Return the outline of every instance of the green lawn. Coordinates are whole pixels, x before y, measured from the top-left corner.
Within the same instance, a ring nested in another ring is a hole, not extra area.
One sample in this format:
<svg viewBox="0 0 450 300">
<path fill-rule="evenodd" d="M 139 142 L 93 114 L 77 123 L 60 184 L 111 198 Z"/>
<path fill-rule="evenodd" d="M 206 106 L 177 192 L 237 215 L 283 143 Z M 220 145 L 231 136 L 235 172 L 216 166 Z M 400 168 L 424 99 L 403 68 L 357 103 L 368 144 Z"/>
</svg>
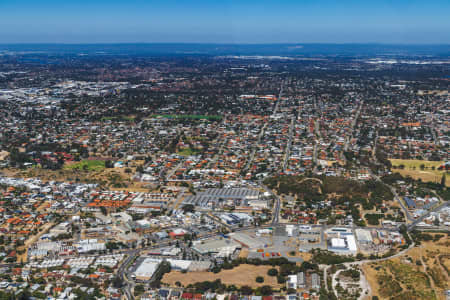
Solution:
<svg viewBox="0 0 450 300">
<path fill-rule="evenodd" d="M 171 119 L 186 119 L 201 120 L 203 119 L 213 121 L 221 120 L 222 118 L 222 116 L 216 115 L 180 115 L 171 114 L 167 115 L 151 115 L 151 117 L 159 117 Z"/>
<path fill-rule="evenodd" d="M 195 149 L 189 148 L 184 148 L 177 152 L 178 155 L 186 156 L 195 155 L 199 153 L 199 151 Z"/>
<path fill-rule="evenodd" d="M 444 161 L 436 161 L 416 160 L 395 159 L 390 159 L 391 162 L 393 166 L 397 166 L 404 165 L 405 169 L 412 169 L 410 168 L 416 167 L 419 171 L 422 164 L 424 168 L 428 169 L 434 166 L 437 169 L 439 166 L 444 164 Z"/>
<path fill-rule="evenodd" d="M 77 162 L 73 164 L 66 165 L 65 168 L 68 169 L 84 170 L 91 171 L 99 171 L 104 169 L 105 167 L 105 161 L 97 160 L 82 160 L 84 161 Z"/>
<path fill-rule="evenodd" d="M 436 161 L 414 160 L 390 159 L 393 167 L 393 172 L 399 173 L 403 176 L 410 176 L 415 179 L 420 179 L 425 182 L 433 182 L 440 183 L 443 173 L 446 177 L 446 186 L 450 186 L 449 176 L 449 172 L 442 170 L 438 170 L 438 167 L 444 164 L 444 161 Z M 400 168 L 401 165 L 404 168 Z"/>
<path fill-rule="evenodd" d="M 136 118 L 133 116 L 119 116 L 115 117 L 103 117 L 102 116 L 101 121 L 107 121 L 111 120 L 112 122 L 112 120 L 117 121 L 132 121 Z"/>
</svg>

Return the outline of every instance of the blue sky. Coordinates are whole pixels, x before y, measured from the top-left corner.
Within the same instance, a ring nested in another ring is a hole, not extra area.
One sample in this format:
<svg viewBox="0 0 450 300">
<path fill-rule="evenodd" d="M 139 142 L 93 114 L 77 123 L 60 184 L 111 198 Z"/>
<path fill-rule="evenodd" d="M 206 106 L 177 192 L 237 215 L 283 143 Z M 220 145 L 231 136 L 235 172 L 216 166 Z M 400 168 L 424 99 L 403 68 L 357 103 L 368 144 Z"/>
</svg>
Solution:
<svg viewBox="0 0 450 300">
<path fill-rule="evenodd" d="M 45 0 L 0 0 L 0 43 L 97 43 L 120 42 L 170 42 L 233 43 L 364 43 L 368 42 L 389 43 L 450 43 L 450 0 L 436 0 L 420 1 L 412 0 L 360 0 L 356 1 L 344 0 L 262 0 L 258 1 L 234 0 L 104 0 L 61 0 L 57 1 Z"/>
</svg>

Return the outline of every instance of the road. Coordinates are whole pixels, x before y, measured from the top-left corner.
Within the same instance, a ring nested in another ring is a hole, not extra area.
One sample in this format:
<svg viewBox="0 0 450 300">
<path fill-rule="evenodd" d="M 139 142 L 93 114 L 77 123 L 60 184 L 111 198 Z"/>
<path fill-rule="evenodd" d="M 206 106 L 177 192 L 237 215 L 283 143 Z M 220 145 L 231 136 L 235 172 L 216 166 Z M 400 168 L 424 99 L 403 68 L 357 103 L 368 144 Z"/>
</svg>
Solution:
<svg viewBox="0 0 450 300">
<path fill-rule="evenodd" d="M 272 219 L 271 226 L 275 226 L 278 225 L 281 206 L 281 202 L 280 198 L 277 194 L 272 192 L 268 187 L 262 184 L 261 185 L 265 190 L 265 191 L 269 193 L 273 196 L 275 200 L 274 201 L 273 218 Z"/>
<path fill-rule="evenodd" d="M 278 97 L 275 107 L 273 111 L 273 115 L 277 113 L 278 112 L 279 104 L 280 103 L 284 88 L 284 86 L 285 82 L 283 81 L 282 81 L 279 94 Z"/>
<path fill-rule="evenodd" d="M 442 202 L 438 205 L 423 215 L 416 219 L 413 218 L 409 212 L 407 208 L 401 200 L 396 191 L 394 187 L 391 186 L 386 184 L 377 176 L 373 174 L 372 175 L 376 180 L 381 182 L 391 189 L 391 191 L 394 195 L 394 199 L 399 203 L 405 213 L 407 219 L 412 223 L 408 225 L 407 224 L 407 228 L 408 232 L 412 230 L 421 222 L 426 218 L 430 216 L 430 214 L 434 212 L 439 211 L 442 207 L 450 205 L 450 201 L 446 201 Z"/>
<path fill-rule="evenodd" d="M 265 123 L 261 129 L 256 142 L 254 146 L 247 162 L 247 164 L 244 169 L 246 171 L 250 169 L 252 162 L 253 164 L 254 157 L 256 153 L 258 145 L 261 144 L 261 141 L 267 127 L 268 123 Z"/>
<path fill-rule="evenodd" d="M 322 139 L 322 136 L 320 130 L 320 119 L 316 119 L 316 121 L 314 123 L 314 129 L 315 133 L 318 138 L 318 139 Z"/>
<path fill-rule="evenodd" d="M 407 226 L 408 230 L 409 231 L 413 230 L 415 226 L 421 222 L 426 218 L 432 213 L 440 210 L 442 207 L 450 205 L 450 201 L 446 201 L 439 204 L 439 205 L 430 210 L 425 214 L 421 216 L 415 220 L 409 225 Z"/>
<path fill-rule="evenodd" d="M 215 140 L 212 143 L 219 144 L 218 147 L 219 148 L 217 152 L 209 162 L 208 161 L 207 168 L 212 168 L 223 154 L 224 149 L 226 145 L 227 139 L 221 139 L 219 138 Z M 224 126 L 226 125 L 226 118 L 224 117 L 219 125 Z"/>
<path fill-rule="evenodd" d="M 380 177 L 376 175 L 369 169 L 369 172 L 372 177 L 373 178 L 379 182 L 380 182 L 386 186 L 390 189 L 394 196 L 394 199 L 398 202 L 402 209 L 406 217 L 406 221 L 414 222 L 414 219 L 409 212 L 409 211 L 403 202 L 398 195 L 395 188 L 383 182 Z M 378 137 L 378 131 L 377 129 L 374 147 L 372 153 L 372 158 L 376 164 L 377 163 L 378 163 L 375 153 L 376 153 L 376 148 Z"/>
<path fill-rule="evenodd" d="M 290 155 L 290 151 L 291 149 L 293 136 L 294 132 L 295 122 L 295 116 L 292 116 L 289 131 L 288 141 L 287 144 L 285 154 L 283 165 L 283 172 L 285 172 L 287 168 Z"/>
<path fill-rule="evenodd" d="M 372 159 L 375 160 L 376 160 L 376 153 L 378 138 L 379 134 L 378 136 L 378 130 L 376 130 L 376 135 L 374 141 L 374 145 L 372 149 Z"/>
<path fill-rule="evenodd" d="M 348 149 L 350 141 L 353 137 L 354 128 L 355 128 L 357 121 L 361 112 L 361 111 L 364 101 L 361 101 L 360 106 L 359 106 L 354 118 L 352 121 L 350 135 L 347 136 L 346 139 L 344 147 L 344 151 L 348 151 Z"/>
<path fill-rule="evenodd" d="M 173 203 L 168 207 L 168 211 L 170 211 L 178 208 L 179 204 L 181 204 L 181 199 L 183 198 L 185 191 L 186 188 L 184 188 L 182 187 L 180 192 L 178 194 L 176 198 L 177 199 L 174 199 Z"/>
<path fill-rule="evenodd" d="M 392 256 L 384 258 L 370 260 L 370 259 L 366 260 L 362 260 L 360 261 L 343 263 L 343 264 L 347 269 L 353 266 L 360 266 L 366 263 L 380 262 L 383 261 L 389 260 L 403 255 L 412 249 L 415 245 L 413 242 L 409 247 Z M 335 288 L 337 284 L 336 276 L 341 272 L 339 271 L 335 273 L 334 273 L 332 277 L 332 286 L 331 288 L 334 294 L 337 295 Z M 363 292 L 361 296 L 370 296 L 371 292 L 370 289 L 370 285 L 368 285 L 369 292 L 368 295 L 367 295 Z M 324 272 L 324 279 L 326 279 L 326 273 L 329 267 L 332 267 L 330 266 L 326 266 Z M 362 297 L 358 298 L 360 299 L 360 300 L 364 298 Z"/>
<path fill-rule="evenodd" d="M 389 188 L 393 194 L 394 195 L 394 199 L 398 202 L 401 207 L 402 208 L 407 220 L 411 222 L 415 221 L 414 220 L 414 218 L 410 215 L 409 211 L 402 201 L 401 200 L 397 193 L 395 188 L 383 182 L 380 177 L 374 174 L 369 169 L 370 174 L 375 180 L 380 182 Z"/>
<path fill-rule="evenodd" d="M 179 163 L 173 168 L 168 171 L 166 177 L 166 181 L 169 181 L 170 179 L 177 170 L 185 163 L 186 159 L 187 158 L 182 158 L 184 159 L 181 159 Z"/>
<path fill-rule="evenodd" d="M 17 262 L 27 263 L 28 259 L 28 250 L 29 246 L 35 243 L 40 237 L 48 232 L 55 224 L 52 222 L 50 222 L 41 227 L 39 232 L 35 235 L 31 235 L 30 238 L 25 241 L 23 246 L 18 247 L 17 250 L 25 250 L 25 252 L 21 255 L 17 255 Z"/>
<path fill-rule="evenodd" d="M 130 300 L 134 299 L 134 296 L 132 295 L 132 291 L 131 291 L 134 285 L 133 282 L 129 281 L 126 275 L 127 270 L 131 263 L 138 255 L 142 249 L 141 250 L 137 249 L 133 249 L 133 250 L 127 252 L 127 258 L 123 261 L 119 267 L 117 272 L 117 276 L 122 279 L 124 280 L 125 285 L 123 288 L 123 290 L 127 299 Z"/>
<path fill-rule="evenodd" d="M 389 185 L 385 184 L 388 188 L 389 187 L 394 196 L 394 199 L 399 203 L 403 210 L 406 216 L 407 220 L 408 220 L 411 222 L 415 221 L 414 220 L 414 219 L 409 212 L 409 211 L 403 202 L 398 195 L 395 188 Z"/>
<path fill-rule="evenodd" d="M 268 124 L 266 121 L 262 127 L 258 135 L 257 142 L 256 142 L 250 155 L 244 170 L 247 171 L 250 169 L 251 165 L 252 164 L 258 147 L 261 143 L 262 137 L 263 137 Z M 279 104 L 280 103 L 284 88 L 284 80 L 281 85 L 279 95 L 274 108 L 272 115 L 274 115 L 278 112 Z"/>
<path fill-rule="evenodd" d="M 120 265 L 117 272 L 118 276 L 124 280 L 125 285 L 123 288 L 125 295 L 128 300 L 134 299 L 132 292 L 134 286 L 134 282 L 128 279 L 126 275 L 131 264 L 134 259 L 143 252 L 147 251 L 151 249 L 166 247 L 173 244 L 173 240 L 166 240 L 149 246 L 138 249 L 134 249 L 123 251 L 118 251 L 118 252 L 127 254 L 127 257 Z M 258 226 L 259 229 L 277 226 L 279 221 L 280 202 L 280 198 L 276 195 L 267 187 L 263 185 L 263 188 L 275 197 L 274 212 L 274 216 L 271 223 L 262 226 Z M 408 248 L 390 257 L 372 260 L 366 260 L 347 263 L 343 263 L 348 267 L 354 265 L 361 265 L 365 263 L 382 261 L 401 256 L 414 247 L 412 243 Z M 198 236 L 198 238 L 205 239 L 216 237 L 222 232 L 218 231 L 215 231 L 204 235 Z M 244 226 L 237 228 L 232 228 L 232 232 L 238 232 L 257 228 L 254 226 Z M 324 277 L 325 287 L 327 288 L 326 276 L 329 266 L 320 265 L 324 270 Z M 332 225 L 328 226 L 322 226 L 324 231 L 328 227 L 332 227 Z"/>
<path fill-rule="evenodd" d="M 314 125 L 314 130 L 316 137 L 315 142 L 313 148 L 313 155 L 312 159 L 315 164 L 317 163 L 318 149 L 322 142 L 322 136 L 320 130 L 320 120 L 319 118 L 315 120 Z M 318 171 L 317 170 L 315 166 L 314 171 Z"/>
<path fill-rule="evenodd" d="M 155 248 L 159 248 L 168 246 L 172 244 L 172 240 L 168 240 L 146 247 L 138 249 L 134 249 L 125 251 L 128 256 L 121 264 L 117 272 L 118 276 L 124 280 L 125 284 L 123 290 L 127 299 L 129 300 L 134 299 L 132 292 L 135 283 L 127 278 L 126 274 L 131 263 L 141 252 Z M 262 188 L 273 196 L 274 200 L 273 214 L 272 223 L 257 227 L 260 228 L 264 228 L 277 226 L 279 223 L 279 219 L 281 207 L 281 201 L 280 197 L 267 187 L 261 183 Z M 365 263 L 382 261 L 401 256 L 414 247 L 414 242 L 406 249 L 390 257 L 371 260 L 364 260 L 355 262 L 345 263 L 343 264 L 347 267 L 354 265 L 361 265 Z M 432 210 L 412 223 L 408 227 L 408 231 L 412 230 L 412 229 L 432 212 L 436 211 L 449 204 L 449 202 L 443 202 Z M 245 226 L 237 228 L 233 228 L 224 223 L 223 225 L 234 232 L 244 231 L 257 228 L 255 226 Z M 222 233 L 218 231 L 214 231 L 197 237 L 205 240 L 217 236 Z M 332 285 L 331 289 L 335 294 L 336 278 L 339 272 L 338 272 L 332 276 Z M 324 269 L 324 277 L 325 287 L 328 288 L 326 279 L 328 270 L 330 266 L 322 266 L 320 267 Z M 403 206 L 394 189 L 388 185 L 391 189 L 397 199 L 401 204 Z M 361 282 L 367 289 L 370 296 L 370 287 L 367 283 Z M 323 226 L 323 230 L 325 230 L 327 226 Z M 376 175 L 377 179 L 381 181 Z"/>
</svg>

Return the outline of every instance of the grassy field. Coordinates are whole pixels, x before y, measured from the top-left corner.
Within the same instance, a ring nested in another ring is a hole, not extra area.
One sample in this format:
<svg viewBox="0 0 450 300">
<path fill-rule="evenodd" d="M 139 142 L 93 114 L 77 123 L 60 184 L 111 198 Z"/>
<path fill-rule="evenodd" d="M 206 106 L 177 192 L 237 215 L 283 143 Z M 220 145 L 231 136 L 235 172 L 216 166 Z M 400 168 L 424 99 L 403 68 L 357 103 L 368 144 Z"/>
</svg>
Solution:
<svg viewBox="0 0 450 300">
<path fill-rule="evenodd" d="M 195 155 L 199 153 L 196 149 L 188 148 L 184 148 L 182 149 L 176 153 L 183 156 L 188 156 Z"/>
<path fill-rule="evenodd" d="M 136 118 L 133 116 L 120 116 L 116 117 L 103 117 L 102 116 L 101 121 L 113 121 L 111 120 L 118 121 L 132 121 Z"/>
<path fill-rule="evenodd" d="M 438 170 L 438 167 L 445 163 L 442 161 L 436 161 L 414 160 L 391 159 L 392 166 L 396 168 L 392 170 L 399 173 L 403 176 L 410 176 L 415 179 L 420 179 L 425 182 L 435 182 L 439 183 L 445 171 Z M 447 171 L 446 178 L 446 186 L 450 186 L 450 176 Z M 402 169 L 398 168 L 402 165 L 405 167 Z"/>
<path fill-rule="evenodd" d="M 365 275 L 371 286 L 373 294 L 381 299 L 430 299 L 445 300 L 443 293 L 449 286 L 449 275 L 444 266 L 447 257 L 450 257 L 450 245 L 446 235 L 437 241 L 422 242 L 422 245 L 415 247 L 401 257 L 392 259 L 382 262 L 365 264 L 363 268 Z"/>
<path fill-rule="evenodd" d="M 210 272 L 194 272 L 182 273 L 177 271 L 173 271 L 164 275 L 162 282 L 171 286 L 175 286 L 175 284 L 178 280 L 183 286 L 197 282 L 209 281 L 213 281 L 217 279 L 220 279 L 222 283 L 229 285 L 243 286 L 246 285 L 255 288 L 266 285 L 270 285 L 274 288 L 278 288 L 282 286 L 277 283 L 277 277 L 267 276 L 267 271 L 273 267 L 269 266 L 241 265 L 230 270 L 223 270 L 217 274 Z M 264 277 L 264 283 L 257 283 L 255 280 L 258 275 Z"/>
<path fill-rule="evenodd" d="M 221 120 L 222 118 L 222 116 L 216 115 L 180 115 L 171 114 L 167 115 L 151 115 L 152 118 L 159 117 L 170 119 L 183 119 L 202 120 L 207 120 L 214 121 Z"/>
<path fill-rule="evenodd" d="M 410 169 L 414 167 L 415 167 L 420 170 L 420 166 L 423 164 L 426 169 L 430 168 L 434 166 L 437 169 L 439 166 L 444 164 L 444 161 L 437 161 L 417 160 L 396 159 L 390 159 L 391 162 L 393 166 L 398 166 L 403 164 L 405 167 L 405 169 Z"/>
<path fill-rule="evenodd" d="M 61 181 L 72 182 L 95 183 L 105 188 L 113 190 L 124 190 L 132 192 L 148 192 L 156 187 L 148 183 L 132 180 L 131 175 L 132 177 L 136 166 L 143 164 L 143 161 L 137 161 L 130 166 L 132 173 L 127 173 L 125 168 L 105 168 L 102 162 L 96 163 L 88 163 L 87 168 L 91 167 L 95 170 L 87 171 L 80 171 L 79 167 L 83 168 L 83 162 L 74 162 L 65 164 L 63 168 L 59 170 L 51 170 L 39 168 L 32 168 L 23 170 L 14 168 L 4 169 L 2 171 L 6 176 L 24 178 L 38 178 L 45 182 L 50 181 Z M 89 159 L 84 162 L 91 162 Z M 96 168 L 95 164 L 100 164 Z M 119 186 L 115 183 L 120 183 L 120 186 Z"/>
<path fill-rule="evenodd" d="M 82 161 L 73 163 L 65 165 L 64 167 L 68 169 L 77 170 L 96 171 L 100 171 L 104 169 L 105 169 L 105 161 L 99 160 L 84 160 Z"/>
</svg>

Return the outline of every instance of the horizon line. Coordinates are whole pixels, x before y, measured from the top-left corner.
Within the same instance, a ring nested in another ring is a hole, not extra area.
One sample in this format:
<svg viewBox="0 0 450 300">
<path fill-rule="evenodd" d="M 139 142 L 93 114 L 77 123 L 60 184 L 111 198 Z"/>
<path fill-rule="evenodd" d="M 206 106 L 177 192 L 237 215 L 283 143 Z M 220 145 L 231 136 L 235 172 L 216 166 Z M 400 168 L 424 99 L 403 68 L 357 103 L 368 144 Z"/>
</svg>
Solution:
<svg viewBox="0 0 450 300">
<path fill-rule="evenodd" d="M 376 42 L 267 42 L 263 43 L 241 42 L 94 42 L 96 43 L 88 42 L 15 42 L 7 43 L 0 42 L 0 45 L 130 45 L 134 44 L 147 45 L 178 45 L 247 45 L 381 45 L 404 46 L 450 46 L 450 42 L 440 43 L 406 43 Z"/>
</svg>

